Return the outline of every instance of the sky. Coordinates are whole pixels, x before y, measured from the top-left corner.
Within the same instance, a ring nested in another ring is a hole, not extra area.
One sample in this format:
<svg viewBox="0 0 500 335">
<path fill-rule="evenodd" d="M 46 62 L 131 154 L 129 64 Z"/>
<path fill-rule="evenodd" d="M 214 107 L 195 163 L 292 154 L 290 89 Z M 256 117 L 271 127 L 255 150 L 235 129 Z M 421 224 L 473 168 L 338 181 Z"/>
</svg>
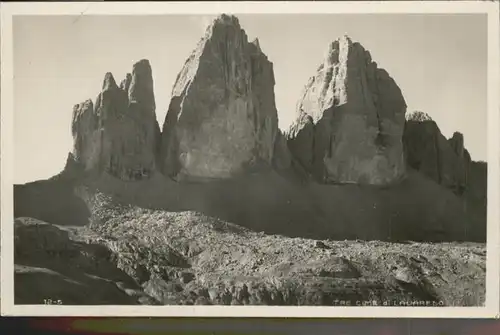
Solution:
<svg viewBox="0 0 500 335">
<path fill-rule="evenodd" d="M 237 15 L 250 40 L 258 37 L 262 49 L 274 66 L 276 84 L 275 91 L 280 129 L 286 129 L 294 119 L 296 104 L 305 85 L 320 64 L 330 42 L 346 34 L 369 50 L 373 59 L 392 76 L 401 89 L 408 106 L 408 111 L 419 110 L 428 113 L 437 123 L 445 136 L 450 137 L 455 130 L 464 133 L 465 144 L 474 160 L 486 160 L 487 74 L 487 16 L 481 14 L 241 14 Z M 100 90 L 105 72 L 111 72 L 119 83 L 132 68 L 133 63 L 145 58 L 150 61 L 153 71 L 157 118 L 161 128 L 167 111 L 175 78 L 211 20 L 211 16 L 158 15 L 154 16 L 49 16 L 14 17 L 13 22 L 14 76 L 14 132 L 15 184 L 49 178 L 62 170 L 73 145 L 70 128 L 73 105 L 90 98 L 94 101 Z"/>
</svg>

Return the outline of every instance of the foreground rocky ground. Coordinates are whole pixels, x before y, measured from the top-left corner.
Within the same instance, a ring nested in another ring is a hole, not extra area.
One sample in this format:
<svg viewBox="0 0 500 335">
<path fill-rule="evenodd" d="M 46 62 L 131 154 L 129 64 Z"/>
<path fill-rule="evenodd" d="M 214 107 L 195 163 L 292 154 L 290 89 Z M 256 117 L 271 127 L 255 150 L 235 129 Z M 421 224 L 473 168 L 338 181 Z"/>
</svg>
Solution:
<svg viewBox="0 0 500 335">
<path fill-rule="evenodd" d="M 15 299 L 17 304 L 42 304 L 48 299 L 65 304 L 176 304 L 275 305 L 356 305 L 360 304 L 397 305 L 475 306 L 483 304 L 485 299 L 485 243 L 415 243 L 410 241 L 402 243 L 317 240 L 259 233 L 192 211 L 170 212 L 117 204 L 109 197 L 99 194 L 94 199 L 93 219 L 89 226 L 59 226 L 28 217 L 18 217 L 15 222 Z"/>
</svg>

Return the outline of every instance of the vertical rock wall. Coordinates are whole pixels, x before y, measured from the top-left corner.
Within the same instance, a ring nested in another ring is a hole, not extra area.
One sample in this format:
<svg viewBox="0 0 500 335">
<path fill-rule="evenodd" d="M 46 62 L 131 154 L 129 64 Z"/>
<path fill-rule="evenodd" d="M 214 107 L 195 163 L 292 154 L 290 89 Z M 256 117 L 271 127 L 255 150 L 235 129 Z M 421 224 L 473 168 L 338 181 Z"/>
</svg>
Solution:
<svg viewBox="0 0 500 335">
<path fill-rule="evenodd" d="M 124 180 L 136 180 L 147 178 L 155 170 L 157 145 L 159 134 L 159 127 L 156 119 L 152 72 L 148 60 L 142 60 L 134 64 L 132 72 L 118 87 L 112 73 L 106 73 L 101 90 L 96 99 L 95 106 L 90 99 L 75 106 L 73 111 L 72 130 L 74 141 L 73 156 L 87 171 L 106 172 Z"/>
<path fill-rule="evenodd" d="M 402 137 L 406 104 L 399 88 L 386 71 L 378 68 L 376 63 L 372 61 L 370 54 L 358 43 L 354 43 L 346 35 L 331 44 L 322 64 L 318 68 L 316 74 L 309 80 L 297 105 L 297 118 L 288 131 L 288 141 L 289 147 L 296 161 L 318 181 L 322 183 L 352 183 L 382 185 L 391 183 L 404 176 L 405 168 L 403 156 Z"/>
<path fill-rule="evenodd" d="M 248 42 L 247 35 L 241 28 L 237 18 L 233 16 L 221 15 L 208 28 L 205 35 L 186 62 L 178 76 L 172 92 L 172 98 L 163 128 L 162 136 L 161 155 L 162 170 L 167 175 L 183 178 L 227 178 L 255 167 L 265 165 L 272 165 L 276 138 L 278 131 L 278 123 L 274 95 L 274 82 L 273 65 L 261 50 L 258 41 Z"/>
</svg>

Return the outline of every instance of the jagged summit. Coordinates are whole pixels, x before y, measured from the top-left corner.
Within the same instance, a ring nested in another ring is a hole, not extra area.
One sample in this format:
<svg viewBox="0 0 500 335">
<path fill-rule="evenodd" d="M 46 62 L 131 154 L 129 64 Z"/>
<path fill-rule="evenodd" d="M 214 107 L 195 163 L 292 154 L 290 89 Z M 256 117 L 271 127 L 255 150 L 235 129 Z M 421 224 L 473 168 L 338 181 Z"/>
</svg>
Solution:
<svg viewBox="0 0 500 335">
<path fill-rule="evenodd" d="M 226 25 L 231 25 L 235 26 L 240 27 L 239 19 L 234 15 L 230 14 L 223 13 L 215 17 L 215 18 L 212 23 L 213 26 L 221 24 Z"/>
<path fill-rule="evenodd" d="M 236 16 L 227 14 L 220 14 L 212 19 L 210 23 L 207 26 L 205 30 L 205 34 L 198 44 L 203 44 L 203 40 L 210 38 L 214 31 L 220 29 L 226 29 L 229 27 L 233 27 L 240 31 L 241 27 L 239 21 L 239 20 Z"/>
<path fill-rule="evenodd" d="M 406 104 L 400 89 L 386 71 L 378 68 L 376 63 L 372 61 L 370 53 L 360 44 L 351 40 L 346 34 L 329 44 L 324 58 L 315 75 L 310 78 L 297 104 L 297 118 L 288 131 L 290 149 L 302 167 L 320 182 L 337 183 L 388 184 L 400 179 L 405 173 L 401 139 L 406 109 Z"/>
<path fill-rule="evenodd" d="M 273 66 L 258 44 L 249 43 L 248 37 L 235 16 L 222 14 L 214 20 L 184 65 L 177 78 L 172 91 L 172 98 L 163 129 L 161 150 L 163 173 L 178 178 L 226 178 L 242 172 L 253 166 L 271 164 L 274 156 L 275 139 L 278 133 L 277 116 L 274 94 L 274 79 Z"/>
<path fill-rule="evenodd" d="M 102 87 L 102 91 L 107 91 L 105 90 L 117 88 L 117 85 L 113 75 L 111 72 L 107 72 L 104 77 Z"/>
<path fill-rule="evenodd" d="M 426 113 L 419 111 L 415 111 L 407 114 L 403 139 L 405 146 L 405 155 L 408 166 L 416 170 L 460 195 L 471 186 L 469 175 L 471 170 L 471 158 L 469 153 L 464 146 L 464 136 L 459 132 L 454 132 L 451 138 L 447 139 L 441 132 L 436 122 Z"/>
<path fill-rule="evenodd" d="M 104 77 L 101 92 L 97 95 L 94 105 L 90 99 L 73 107 L 72 131 L 74 142 L 72 156 L 85 170 L 100 173 L 106 172 L 120 179 L 127 180 L 136 180 L 146 178 L 154 172 L 156 151 L 159 134 L 159 128 L 156 120 L 152 73 L 151 67 L 148 60 L 141 60 L 133 65 L 132 72 L 128 74 L 118 87 L 112 73 L 107 72 Z"/>
<path fill-rule="evenodd" d="M 149 60 L 143 59 L 134 64 L 132 70 L 129 87 L 127 91 L 130 104 L 131 103 L 139 103 L 143 105 L 142 107 L 146 109 L 154 115 L 156 106 L 155 103 L 154 90 L 154 86 L 152 74 L 152 69 Z"/>
<path fill-rule="evenodd" d="M 211 23 L 208 28 L 208 35 L 205 36 L 205 39 L 216 38 L 220 38 L 220 36 L 234 33 L 235 34 L 244 36 L 244 39 L 248 39 L 244 30 L 243 30 L 237 17 L 233 15 L 221 14 L 214 19 Z"/>
<path fill-rule="evenodd" d="M 346 33 L 343 34 L 343 35 L 337 38 L 337 40 L 352 41 L 352 38 Z"/>
<path fill-rule="evenodd" d="M 120 87 L 123 91 L 128 92 L 130 84 L 132 79 L 132 75 L 131 73 L 127 73 L 125 77 L 120 84 Z"/>
<path fill-rule="evenodd" d="M 334 40 L 329 44 L 324 56 L 325 60 L 325 65 L 333 65 L 347 61 L 348 54 L 359 53 L 360 55 L 365 54 L 366 62 L 371 63 L 372 61 L 370 53 L 358 42 L 353 40 L 351 37 L 345 34 Z"/>
<path fill-rule="evenodd" d="M 461 142 L 463 146 L 464 139 L 464 135 L 461 132 L 455 131 L 452 135 L 449 140 L 452 141 L 454 141 Z"/>
<path fill-rule="evenodd" d="M 421 111 L 413 111 L 406 113 L 405 116 L 406 121 L 423 122 L 429 121 L 433 121 L 429 114 L 426 113 Z"/>
<path fill-rule="evenodd" d="M 76 110 L 91 107 L 89 108 L 93 108 L 93 103 L 92 99 L 88 99 L 80 103 L 75 104 L 73 108 L 73 110 Z"/>
<path fill-rule="evenodd" d="M 260 45 L 259 39 L 257 38 L 256 38 L 251 42 L 254 46 L 255 44 L 255 46 L 259 52 L 262 52 Z"/>
<path fill-rule="evenodd" d="M 358 42 L 354 42 L 352 38 L 346 34 L 344 34 L 333 41 L 330 45 L 331 47 L 335 47 L 338 49 L 339 47 L 350 46 Z"/>
<path fill-rule="evenodd" d="M 142 67 L 151 69 L 150 61 L 147 59 L 140 59 L 140 60 L 134 63 L 133 65 L 133 69 Z"/>
</svg>

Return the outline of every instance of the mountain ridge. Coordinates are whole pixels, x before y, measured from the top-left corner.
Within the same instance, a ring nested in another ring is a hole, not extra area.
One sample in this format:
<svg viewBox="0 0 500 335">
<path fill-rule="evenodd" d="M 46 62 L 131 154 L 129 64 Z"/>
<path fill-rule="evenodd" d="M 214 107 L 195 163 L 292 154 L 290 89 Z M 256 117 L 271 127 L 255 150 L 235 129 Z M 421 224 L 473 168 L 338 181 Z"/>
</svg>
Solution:
<svg viewBox="0 0 500 335">
<path fill-rule="evenodd" d="M 212 184 L 224 198 L 238 198 L 240 191 L 246 201 L 233 207 L 248 213 L 246 202 L 254 203 L 265 192 L 276 195 L 277 203 L 288 201 L 286 194 L 302 199 L 301 193 L 308 193 L 311 200 L 327 190 L 324 198 L 336 197 L 336 193 L 354 194 L 366 188 L 368 203 L 377 203 L 386 191 L 393 189 L 395 194 L 409 185 L 408 194 L 422 194 L 414 181 L 428 178 L 444 188 L 424 183 L 455 204 L 448 209 L 436 207 L 436 213 L 443 211 L 455 219 L 455 212 L 469 213 L 467 202 L 478 204 L 471 216 L 485 218 L 485 211 L 479 204 L 485 196 L 486 175 L 481 163 L 473 162 L 463 144 L 463 135 L 457 132 L 447 140 L 429 115 L 421 112 L 400 113 L 407 107 L 397 87 L 395 100 L 375 83 L 367 84 L 375 78 L 387 78 L 387 72 L 377 68 L 368 51 L 347 36 L 342 36 L 331 43 L 316 76 L 312 76 L 297 104 L 297 126 L 309 114 L 304 108 L 306 96 L 310 95 L 316 110 L 309 129 L 283 132 L 278 128 L 278 116 L 273 93 L 274 79 L 272 66 L 258 44 L 248 40 L 236 17 L 221 15 L 214 20 L 180 71 L 173 89 L 172 101 L 161 131 L 156 119 L 151 65 L 146 58 L 134 63 L 132 70 L 118 87 L 112 73 L 106 73 L 95 104 L 89 99 L 74 106 L 71 131 L 74 139 L 74 148 L 61 175 L 82 176 L 81 180 L 88 180 L 87 175 L 99 180 L 104 172 L 120 180 L 133 183 L 153 178 L 152 188 L 158 188 L 158 199 L 149 199 L 146 203 L 157 203 L 160 208 L 168 209 L 173 200 L 167 188 L 182 190 L 183 185 L 200 182 Z M 336 216 L 328 210 L 328 205 L 321 205 L 317 216 L 310 213 L 319 206 L 303 199 L 304 211 L 312 217 L 324 217 L 313 221 L 320 227 L 328 226 L 325 222 Z M 449 223 L 450 234 L 438 238 L 463 240 L 467 238 L 456 231 L 472 231 L 464 220 L 457 220 L 456 227 Z M 393 150 L 377 142 L 383 123 L 393 137 Z M 379 119 L 381 115 L 392 118 L 386 100 L 396 104 L 397 124 Z M 253 190 L 248 180 L 258 180 L 260 176 L 269 183 L 269 189 Z M 242 91 L 247 102 L 240 106 L 234 105 L 233 86 Z M 269 218 L 258 216 L 261 222 L 245 223 L 246 227 L 273 225 L 270 214 Z M 203 211 L 225 216 L 222 204 L 213 204 L 217 209 L 195 206 Z M 359 165 L 363 159 L 377 163 L 378 168 L 365 176 L 367 166 Z M 316 167 L 304 165 L 303 154 L 316 154 Z M 222 56 L 232 64 L 230 72 L 218 72 Z M 212 93 L 187 93 L 196 77 L 199 92 L 209 87 Z M 293 216 L 301 210 L 279 205 L 277 210 Z M 219 148 L 211 154 L 218 162 L 216 168 L 204 158 L 214 148 Z M 328 159 L 320 163 L 323 149 L 329 149 Z M 196 136 L 203 140 L 194 148 L 189 145 Z M 333 154 L 333 145 L 344 148 L 341 155 Z M 363 98 L 358 92 L 363 85 L 370 88 Z M 321 85 L 321 95 L 315 95 L 314 81 Z M 200 194 L 205 194 L 212 186 L 198 186 Z M 369 75 L 364 66 L 384 73 Z M 335 223 L 325 236 L 336 236 Z M 339 134 L 341 130 L 346 133 L 356 133 L 357 139 Z M 415 204 L 427 202 L 406 195 Z M 386 239 L 385 234 L 373 233 L 373 238 Z M 211 204 L 208 193 L 200 203 Z M 386 213 L 399 211 L 387 204 Z M 238 133 L 242 124 L 248 129 L 248 133 Z M 307 147 L 312 139 L 320 148 Z M 231 57 L 223 55 L 227 47 L 231 50 Z M 396 159 L 393 168 L 384 163 Z M 201 105 L 212 106 L 208 109 L 192 108 Z M 448 195 L 447 189 L 455 193 L 458 199 Z M 232 152 L 245 152 L 236 159 Z M 357 162 L 347 171 L 348 161 Z M 399 223 L 405 228 L 412 219 Z M 355 231 L 347 232 L 345 236 L 356 236 Z M 178 128 L 182 116 L 186 125 Z M 485 226 L 478 235 L 485 237 Z M 359 123 L 360 118 L 374 124 Z M 317 174 L 322 163 L 324 172 Z M 338 213 L 345 213 L 344 209 L 337 208 Z M 252 116 L 246 121 L 241 115 Z M 360 220 L 368 225 L 369 218 Z M 231 124 L 225 121 L 236 117 Z M 331 143 L 323 142 L 329 136 Z M 395 85 L 390 78 L 389 87 Z M 328 189 L 320 185 L 333 185 Z M 260 133 L 265 135 L 261 143 Z M 224 148 L 232 148 L 229 154 Z M 407 238 L 417 237 L 409 233 Z M 211 124 L 220 124 L 213 129 Z"/>
</svg>

